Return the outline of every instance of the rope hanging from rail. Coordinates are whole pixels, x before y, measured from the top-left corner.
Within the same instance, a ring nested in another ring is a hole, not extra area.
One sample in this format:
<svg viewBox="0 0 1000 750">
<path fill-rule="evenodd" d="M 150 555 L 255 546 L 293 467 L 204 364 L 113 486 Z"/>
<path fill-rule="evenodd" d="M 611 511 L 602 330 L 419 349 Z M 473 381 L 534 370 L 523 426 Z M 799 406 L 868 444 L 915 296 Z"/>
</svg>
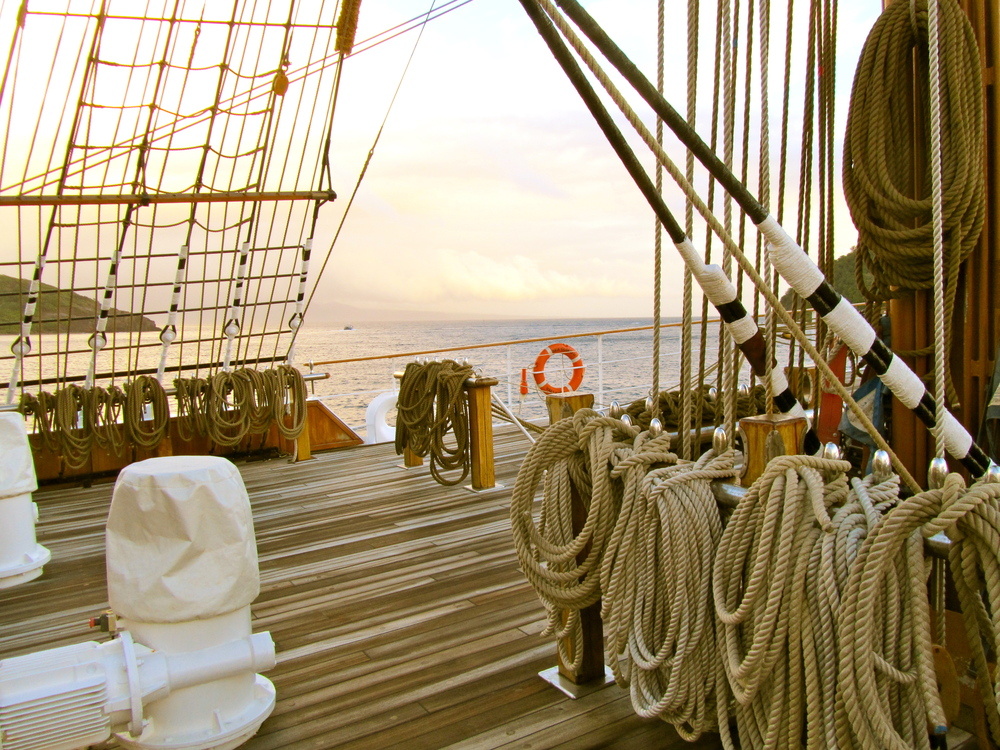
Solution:
<svg viewBox="0 0 1000 750">
<path fill-rule="evenodd" d="M 208 378 L 179 378 L 174 381 L 178 405 L 178 431 L 182 439 L 189 440 L 196 436 L 207 437 L 219 447 L 234 448 L 248 435 L 265 434 L 273 424 L 281 436 L 290 440 L 297 438 L 305 427 L 307 392 L 304 379 L 297 369 L 288 365 L 281 365 L 261 372 L 251 368 L 239 368 L 230 372 L 221 371 Z"/>
<path fill-rule="evenodd" d="M 457 485 L 467 477 L 471 467 L 469 410 L 465 392 L 465 382 L 474 376 L 473 367 L 449 360 L 439 362 L 409 363 L 404 372 L 397 401 L 397 419 L 395 445 L 396 453 L 401 454 L 407 449 L 416 456 L 429 458 L 430 473 L 438 483 L 446 486 Z M 443 472 L 458 471 L 462 473 L 456 478 L 445 477 Z M 452 432 L 450 445 L 447 437 Z"/>
</svg>

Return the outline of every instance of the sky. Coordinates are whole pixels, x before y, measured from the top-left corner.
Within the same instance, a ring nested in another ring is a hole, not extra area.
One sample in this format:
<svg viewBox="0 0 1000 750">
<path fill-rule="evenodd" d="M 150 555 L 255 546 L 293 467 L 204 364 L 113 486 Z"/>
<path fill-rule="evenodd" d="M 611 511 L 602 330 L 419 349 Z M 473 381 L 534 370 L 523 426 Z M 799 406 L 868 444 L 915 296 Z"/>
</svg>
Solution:
<svg viewBox="0 0 1000 750">
<path fill-rule="evenodd" d="M 648 317 L 652 315 L 654 221 L 646 204 L 516 0 L 476 0 L 426 25 L 374 156 L 319 285 L 311 317 L 337 317 L 336 303 L 387 313 L 408 311 L 466 317 Z M 334 187 L 341 198 L 321 219 L 320 234 L 332 237 L 418 35 L 411 33 L 347 59 L 333 131 Z M 652 77 L 655 67 L 655 4 L 649 0 L 600 0 L 583 3 L 631 58 Z M 842 128 L 854 65 L 879 3 L 868 9 L 841 5 L 838 56 L 838 134 Z M 362 4 L 358 40 L 428 11 L 425 0 L 371 0 Z M 684 108 L 684 10 L 668 19 L 667 96 L 677 109 Z M 679 315 L 682 264 L 667 241 L 663 253 L 664 315 Z M 843 206 L 837 218 L 837 255 L 847 251 L 857 238 Z M 772 122 L 780 105 L 780 72 L 772 72 Z M 667 204 L 682 217 L 684 202 L 675 188 L 666 188 Z M 801 80 L 792 85 L 793 129 L 801 106 Z M 711 104 L 706 96 L 699 107 L 699 130 L 706 128 Z M 648 109 L 635 103 L 648 125 L 654 122 Z M 668 150 L 679 161 L 682 152 L 668 141 Z M 317 254 L 321 259 L 330 245 L 319 242 Z M 703 19 L 703 38 L 711 33 Z"/>
</svg>

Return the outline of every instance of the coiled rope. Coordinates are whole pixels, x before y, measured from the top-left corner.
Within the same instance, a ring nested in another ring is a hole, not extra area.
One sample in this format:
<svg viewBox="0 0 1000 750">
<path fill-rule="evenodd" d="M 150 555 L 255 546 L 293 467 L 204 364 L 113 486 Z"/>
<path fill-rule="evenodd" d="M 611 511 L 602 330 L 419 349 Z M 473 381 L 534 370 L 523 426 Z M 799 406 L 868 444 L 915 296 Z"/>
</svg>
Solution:
<svg viewBox="0 0 1000 750">
<path fill-rule="evenodd" d="M 666 452 L 665 434 L 651 440 L 645 432 L 636 438 L 634 451 L 617 451 L 617 456 L 631 452 L 612 469 L 612 476 L 624 482 L 622 506 L 602 566 L 602 615 L 605 631 L 605 657 L 620 687 L 628 687 L 635 712 L 644 718 L 658 717 L 674 725 L 681 737 L 692 742 L 705 732 L 722 728 L 725 747 L 734 747 L 728 732 L 727 710 L 729 693 L 717 648 L 715 622 L 711 593 L 712 565 L 723 526 L 710 481 L 735 476 L 734 451 L 706 452 L 698 461 L 650 469 L 653 464 L 676 463 L 676 456 Z"/>
<path fill-rule="evenodd" d="M 429 456 L 430 475 L 440 484 L 446 486 L 456 485 L 464 481 L 470 470 L 470 431 L 468 405 L 464 390 L 465 382 L 474 375 L 473 367 L 449 360 L 439 362 L 409 363 L 404 371 L 397 400 L 396 453 L 401 455 L 406 448 L 421 458 Z M 442 472 L 462 470 L 458 478 L 446 478 Z M 453 433 L 453 444 L 447 443 L 446 436 Z"/>
<path fill-rule="evenodd" d="M 720 424 L 724 421 L 727 399 L 716 396 L 712 391 L 712 386 L 705 384 L 691 390 L 688 397 L 696 412 L 702 415 L 702 424 Z M 736 419 L 761 414 L 766 411 L 766 390 L 764 385 L 758 384 L 745 391 L 737 388 L 736 402 Z M 661 421 L 666 430 L 677 431 L 681 422 L 683 392 L 678 389 L 671 391 L 661 391 L 658 400 Z M 653 413 L 648 407 L 646 399 L 638 399 L 627 406 L 625 410 L 635 425 L 644 430 L 649 428 Z"/>
<path fill-rule="evenodd" d="M 155 377 L 145 376 L 137 376 L 125 389 L 125 400 L 122 411 L 125 433 L 130 443 L 137 447 L 149 449 L 156 447 L 166 437 L 170 416 L 168 399 L 162 385 Z M 146 420 L 147 406 L 151 418 Z"/>
<path fill-rule="evenodd" d="M 174 381 L 179 413 L 178 428 L 182 438 L 189 440 L 196 435 L 205 436 L 224 449 L 236 447 L 248 435 L 265 434 L 273 424 L 283 438 L 294 440 L 300 435 L 306 424 L 307 394 L 305 383 L 301 373 L 293 366 L 282 365 L 262 372 L 249 368 L 218 372 L 208 379 L 195 378 L 179 378 Z"/>
<path fill-rule="evenodd" d="M 845 474 L 850 468 L 849 462 L 812 456 L 781 456 L 772 460 L 738 505 L 721 537 L 713 571 L 713 593 L 719 632 L 719 653 L 736 702 L 736 716 L 743 748 L 798 747 L 802 732 L 804 683 L 801 648 L 806 611 L 805 587 L 810 558 L 821 534 L 834 532 L 828 508 L 845 503 L 849 489 Z"/>
<path fill-rule="evenodd" d="M 859 233 L 855 270 L 858 286 L 868 299 L 883 301 L 913 290 L 932 288 L 933 279 L 933 233 L 930 168 L 924 168 L 922 197 L 912 198 L 914 149 L 927 154 L 926 142 L 910 148 L 913 108 L 911 79 L 914 47 L 922 68 L 927 66 L 928 13 L 926 0 L 890 3 L 875 24 L 864 47 L 854 81 L 845 137 L 843 172 L 844 195 Z M 955 0 L 940 1 L 941 149 L 943 171 L 942 214 L 945 243 L 945 329 L 950 331 L 957 290 L 959 266 L 975 246 L 985 217 L 984 112 L 978 48 L 971 25 Z M 923 119 L 927 119 L 926 71 L 919 78 L 918 103 Z M 873 278 L 869 286 L 863 273 L 866 269 Z"/>
<path fill-rule="evenodd" d="M 601 565 L 621 502 L 620 484 L 613 482 L 610 473 L 612 455 L 617 449 L 632 445 L 638 431 L 613 418 L 601 416 L 589 409 L 581 409 L 572 418 L 564 419 L 546 429 L 528 451 L 518 474 L 511 500 L 511 523 L 515 549 L 522 570 L 547 610 L 548 622 L 544 635 L 555 635 L 562 661 L 579 669 L 582 662 L 583 646 L 579 611 L 597 602 L 601 595 Z M 579 530 L 574 529 L 572 509 L 574 492 L 587 514 Z M 541 501 L 536 509 L 535 498 L 540 485 L 544 488 Z"/>
<path fill-rule="evenodd" d="M 838 623 L 839 668 L 837 746 L 843 748 L 902 750 L 906 748 L 929 748 L 928 725 L 937 734 L 947 729 L 933 671 L 927 579 L 929 568 L 923 558 L 923 539 L 944 530 L 952 541 L 949 559 L 961 601 L 964 620 L 986 712 L 994 736 L 1000 736 L 996 689 L 991 679 L 986 656 L 1000 645 L 997 615 L 1000 596 L 1000 483 L 979 483 L 968 489 L 959 475 L 948 476 L 943 487 L 915 495 L 895 508 L 865 541 L 850 572 Z"/>
</svg>

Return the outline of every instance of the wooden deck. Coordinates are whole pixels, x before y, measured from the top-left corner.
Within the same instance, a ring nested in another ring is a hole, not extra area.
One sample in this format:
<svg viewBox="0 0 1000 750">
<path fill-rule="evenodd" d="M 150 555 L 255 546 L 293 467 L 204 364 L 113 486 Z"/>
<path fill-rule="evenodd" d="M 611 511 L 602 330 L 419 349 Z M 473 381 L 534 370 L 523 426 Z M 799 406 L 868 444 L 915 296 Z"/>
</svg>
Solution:
<svg viewBox="0 0 1000 750">
<path fill-rule="evenodd" d="M 719 747 L 714 735 L 692 746 L 682 742 L 668 724 L 635 718 L 626 694 L 615 685 L 572 702 L 536 675 L 556 662 L 553 642 L 539 637 L 544 611 L 517 569 L 508 523 L 509 494 L 527 444 L 520 432 L 502 431 L 496 442 L 497 479 L 507 487 L 477 494 L 462 488 L 440 488 L 424 468 L 403 470 L 389 445 L 365 446 L 329 452 L 297 465 L 283 459 L 239 464 L 253 505 L 263 591 L 253 606 L 256 631 L 269 630 L 276 642 L 278 666 L 267 675 L 277 686 L 278 706 L 246 749 L 338 748 L 621 748 Z M 106 607 L 103 526 L 113 486 L 105 484 L 92 487 L 38 491 L 39 539 L 54 556 L 39 580 L 0 592 L 0 658 L 96 638 L 86 620 Z"/>
</svg>

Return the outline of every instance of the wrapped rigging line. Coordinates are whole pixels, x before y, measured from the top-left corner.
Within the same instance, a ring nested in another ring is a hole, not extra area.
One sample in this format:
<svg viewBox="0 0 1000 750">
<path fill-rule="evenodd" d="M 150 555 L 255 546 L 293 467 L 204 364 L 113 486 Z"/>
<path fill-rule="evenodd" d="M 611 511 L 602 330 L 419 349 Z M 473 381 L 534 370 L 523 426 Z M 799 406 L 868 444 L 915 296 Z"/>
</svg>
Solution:
<svg viewBox="0 0 1000 750">
<path fill-rule="evenodd" d="M 605 630 L 605 658 L 620 687 L 629 688 L 635 713 L 645 718 L 657 717 L 672 724 L 684 740 L 693 741 L 705 732 L 720 729 L 726 748 L 734 747 L 728 729 L 729 692 L 717 649 L 711 590 L 713 561 L 723 525 L 710 481 L 735 477 L 734 450 L 709 451 L 695 462 L 676 463 L 666 433 L 651 439 L 645 431 L 636 438 L 634 451 L 618 451 L 616 456 L 631 452 L 612 469 L 612 476 L 624 482 L 622 505 L 602 566 L 602 618 Z"/>
<path fill-rule="evenodd" d="M 405 449 L 422 458 L 429 456 L 430 473 L 439 484 L 447 486 L 460 484 L 470 472 L 470 430 L 468 405 L 464 389 L 466 380 L 474 376 L 473 367 L 449 360 L 439 362 L 409 363 L 404 372 L 397 401 L 397 420 L 395 444 L 396 453 L 401 455 Z M 458 478 L 446 478 L 442 472 L 462 470 Z M 449 445 L 445 440 L 450 431 L 454 436 L 454 445 Z"/>
</svg>

